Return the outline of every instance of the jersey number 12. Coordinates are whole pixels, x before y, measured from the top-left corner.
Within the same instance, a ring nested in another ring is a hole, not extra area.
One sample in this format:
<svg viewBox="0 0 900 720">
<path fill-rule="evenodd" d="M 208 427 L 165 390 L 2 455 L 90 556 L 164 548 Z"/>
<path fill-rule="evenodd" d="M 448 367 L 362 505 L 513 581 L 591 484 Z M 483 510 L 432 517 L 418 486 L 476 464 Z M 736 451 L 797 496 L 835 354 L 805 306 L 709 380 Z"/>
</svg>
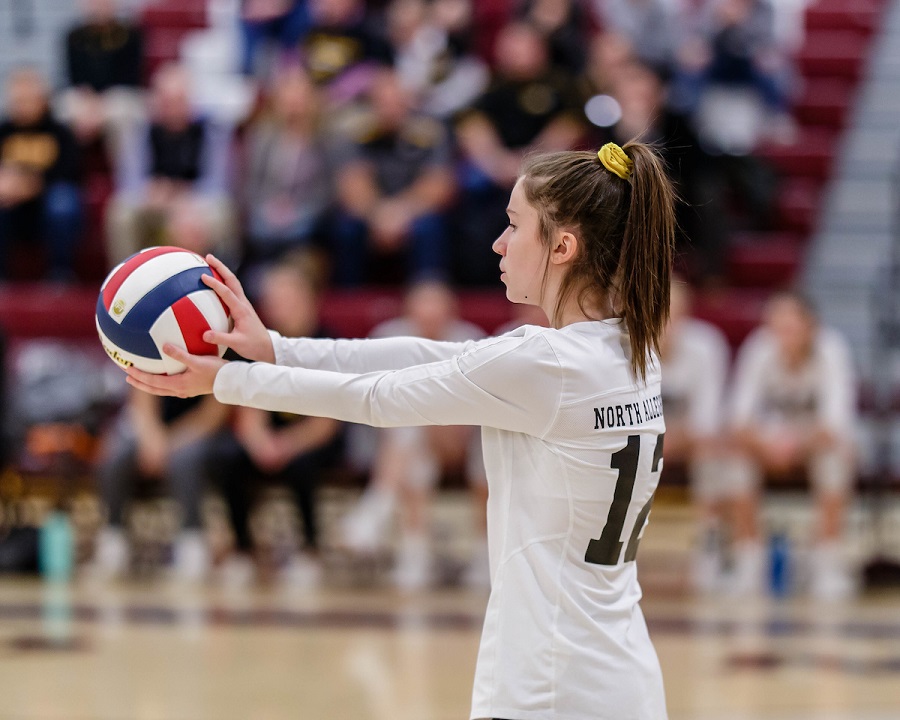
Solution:
<svg viewBox="0 0 900 720">
<path fill-rule="evenodd" d="M 619 474 L 606 523 L 599 539 L 591 539 L 585 555 L 585 562 L 601 565 L 618 565 L 623 543 L 621 539 L 626 517 L 632 498 L 639 460 L 641 444 L 639 435 L 630 435 L 625 447 L 612 454 L 611 468 L 619 470 Z M 641 533 L 651 508 L 653 497 L 651 497 L 639 512 L 625 549 L 624 562 L 632 561 L 636 557 Z M 659 464 L 662 458 L 664 434 L 658 435 L 652 461 L 651 472 L 659 472 Z"/>
</svg>

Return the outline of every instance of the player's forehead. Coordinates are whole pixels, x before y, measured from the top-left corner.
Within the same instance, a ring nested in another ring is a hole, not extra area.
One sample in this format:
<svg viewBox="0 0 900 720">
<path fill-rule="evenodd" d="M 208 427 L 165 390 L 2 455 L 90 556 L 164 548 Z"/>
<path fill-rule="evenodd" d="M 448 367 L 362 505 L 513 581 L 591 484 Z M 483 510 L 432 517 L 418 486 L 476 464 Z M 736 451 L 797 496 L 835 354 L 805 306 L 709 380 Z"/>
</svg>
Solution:
<svg viewBox="0 0 900 720">
<path fill-rule="evenodd" d="M 513 187 L 507 207 L 507 213 L 511 214 L 520 215 L 526 214 L 531 207 L 527 201 L 523 187 L 522 178 L 520 178 Z"/>
</svg>

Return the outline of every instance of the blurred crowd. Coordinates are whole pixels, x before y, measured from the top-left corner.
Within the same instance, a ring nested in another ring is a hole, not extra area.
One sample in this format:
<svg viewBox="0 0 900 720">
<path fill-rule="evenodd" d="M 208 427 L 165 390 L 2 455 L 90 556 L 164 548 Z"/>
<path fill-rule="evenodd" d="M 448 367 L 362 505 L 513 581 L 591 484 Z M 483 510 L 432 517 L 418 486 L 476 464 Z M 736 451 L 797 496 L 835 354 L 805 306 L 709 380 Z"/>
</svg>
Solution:
<svg viewBox="0 0 900 720">
<path fill-rule="evenodd" d="M 769 0 L 512 0 L 478 3 L 471 0 L 243 0 L 234 19 L 244 44 L 235 71 L 255 92 L 246 113 L 225 119 L 199 104 L 196 72 L 175 60 L 147 72 L 140 23 L 111 0 L 83 0 L 84 19 L 63 38 L 68 86 L 54 89 L 34 68 L 17 68 L 7 75 L 0 135 L 0 279 L 15 279 L 16 253 L 43 253 L 48 279 L 77 281 L 75 259 L 87 225 L 80 175 L 86 163 L 107 168 L 114 186 L 102 219 L 107 269 L 145 246 L 170 244 L 216 254 L 236 269 L 269 326 L 287 335 L 328 336 L 318 311 L 325 289 L 391 285 L 406 290 L 405 313 L 373 330 L 373 336 L 408 334 L 447 340 L 472 339 L 504 329 L 475 327 L 459 319 L 454 289 L 498 286 L 497 260 L 490 245 L 506 224 L 505 206 L 523 158 L 531 152 L 583 148 L 638 138 L 658 144 L 680 195 L 679 281 L 673 288 L 672 320 L 663 348 L 667 467 L 683 469 L 700 518 L 691 579 L 699 590 L 761 591 L 766 578 L 760 503 L 764 477 L 809 476 L 817 512 L 810 591 L 822 597 L 843 596 L 854 588 L 839 546 L 855 474 L 850 431 L 855 411 L 855 382 L 844 341 L 818 324 L 813 307 L 800 295 L 785 292 L 770 300 L 763 325 L 740 350 L 733 374 L 727 344 L 718 329 L 690 318 L 690 286 L 720 284 L 730 239 L 735 231 L 769 224 L 777 178 L 753 152 L 764 142 L 789 142 L 795 131 L 791 116 L 796 21 Z M 286 584 L 314 587 L 321 575 L 317 490 L 327 469 L 348 463 L 369 477 L 369 487 L 338 525 L 336 542 L 349 553 L 371 557 L 397 534 L 393 580 L 400 588 L 421 588 L 435 581 L 429 521 L 434 491 L 449 472 L 463 477 L 474 501 L 471 559 L 459 577 L 477 586 L 488 583 L 483 510 L 485 487 L 478 435 L 470 427 L 367 431 L 326 420 L 222 407 L 214 399 L 164 400 L 134 393 L 103 440 L 96 481 L 108 519 L 86 571 L 111 578 L 133 567 L 127 515 L 137 487 L 147 477 L 161 482 L 180 508 L 172 566 L 180 577 L 197 580 L 215 571 L 227 584 L 250 584 L 267 561 Z M 261 530 L 252 513 L 262 487 L 286 486 L 302 528 L 294 548 L 275 561 L 259 552 Z M 203 525 L 202 500 L 214 488 L 226 505 L 231 542 L 225 555 L 212 552 Z M 546 323 L 525 307 L 515 323 Z"/>
<path fill-rule="evenodd" d="M 470 0 L 247 0 L 234 8 L 243 48 L 234 65 L 254 94 L 242 113 L 211 112 L 201 70 L 176 60 L 148 70 L 139 15 L 120 8 L 116 0 L 82 0 L 84 18 L 62 38 L 68 85 L 55 89 L 33 68 L 14 68 L 6 78 L 0 144 L 0 277 L 16 277 L 8 257 L 24 247 L 46 253 L 47 276 L 59 280 L 75 279 L 74 258 L 88 228 L 79 181 L 84 165 L 108 167 L 115 188 L 103 214 L 106 259 L 109 267 L 144 246 L 169 242 L 218 252 L 246 274 L 296 248 L 311 248 L 328 259 L 328 282 L 343 287 L 439 279 L 466 286 L 496 285 L 496 266 L 489 245 L 502 226 L 505 203 L 523 157 L 530 152 L 587 147 L 638 137 L 660 145 L 682 198 L 682 270 L 695 282 L 720 280 L 730 235 L 737 229 L 767 224 L 775 190 L 774 175 L 753 153 L 762 142 L 791 140 L 793 24 L 767 0 L 498 0 L 478 6 Z"/>
</svg>

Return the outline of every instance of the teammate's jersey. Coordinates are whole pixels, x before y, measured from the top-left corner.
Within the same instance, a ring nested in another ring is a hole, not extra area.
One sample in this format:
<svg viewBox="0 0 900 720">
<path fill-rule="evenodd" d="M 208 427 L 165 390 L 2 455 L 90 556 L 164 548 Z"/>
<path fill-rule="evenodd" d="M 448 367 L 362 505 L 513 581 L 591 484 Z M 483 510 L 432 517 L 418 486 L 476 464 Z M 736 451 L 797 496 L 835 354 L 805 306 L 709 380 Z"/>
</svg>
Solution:
<svg viewBox="0 0 900 720">
<path fill-rule="evenodd" d="M 752 424 L 806 426 L 821 425 L 836 433 L 852 435 L 856 427 L 856 385 L 850 351 L 845 339 L 834 330 L 823 328 L 817 331 L 809 359 L 801 368 L 793 369 L 786 366 L 779 353 L 776 341 L 769 330 L 762 328 L 750 335 L 741 348 L 737 358 L 731 414 L 731 422 L 738 427 Z"/>
<path fill-rule="evenodd" d="M 720 330 L 711 324 L 691 318 L 683 319 L 671 339 L 667 355 L 662 360 L 662 391 L 666 414 L 666 420 L 670 428 L 675 428 L 677 422 L 696 437 L 711 437 L 721 432 L 724 392 L 729 360 L 729 352 L 727 342 Z"/>
<path fill-rule="evenodd" d="M 273 335 L 277 365 L 230 363 L 217 373 L 214 392 L 220 401 L 385 426 L 440 424 L 481 424 L 489 489 L 488 528 L 492 584 L 476 671 L 471 718 L 511 718 L 519 720 L 659 720 L 666 717 L 661 671 L 638 604 L 641 594 L 634 560 L 661 469 L 663 424 L 658 367 L 650 366 L 646 382 L 636 383 L 630 369 L 628 338 L 619 321 L 592 321 L 555 329 L 525 326 L 500 337 L 464 343 L 441 343 L 409 338 L 358 341 L 288 340 Z"/>
</svg>

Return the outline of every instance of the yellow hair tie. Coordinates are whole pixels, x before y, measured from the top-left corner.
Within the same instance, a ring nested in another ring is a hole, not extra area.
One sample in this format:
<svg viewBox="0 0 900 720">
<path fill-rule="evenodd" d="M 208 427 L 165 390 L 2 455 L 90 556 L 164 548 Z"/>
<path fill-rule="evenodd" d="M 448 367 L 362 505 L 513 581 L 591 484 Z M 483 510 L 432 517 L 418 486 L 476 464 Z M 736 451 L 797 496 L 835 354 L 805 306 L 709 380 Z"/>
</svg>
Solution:
<svg viewBox="0 0 900 720">
<path fill-rule="evenodd" d="M 601 147 L 598 152 L 598 156 L 603 165 L 610 171 L 621 178 L 627 180 L 630 176 L 633 165 L 633 161 L 624 151 L 620 146 L 615 143 L 610 142 Z"/>
</svg>

